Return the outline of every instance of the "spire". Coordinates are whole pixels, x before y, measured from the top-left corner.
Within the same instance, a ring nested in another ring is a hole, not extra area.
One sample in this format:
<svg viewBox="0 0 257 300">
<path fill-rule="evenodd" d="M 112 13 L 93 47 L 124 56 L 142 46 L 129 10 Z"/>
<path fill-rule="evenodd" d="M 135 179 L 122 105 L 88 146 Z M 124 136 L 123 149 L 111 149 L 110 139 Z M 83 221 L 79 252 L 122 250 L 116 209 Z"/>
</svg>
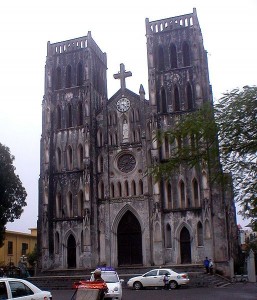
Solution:
<svg viewBox="0 0 257 300">
<path fill-rule="evenodd" d="M 115 79 L 120 79 L 121 85 L 121 89 L 124 90 L 125 90 L 126 87 L 125 78 L 128 77 L 132 76 L 132 73 L 130 71 L 126 72 L 125 69 L 125 67 L 123 63 L 121 63 L 120 66 L 120 72 L 117 72 L 119 73 L 113 75 Z"/>
</svg>

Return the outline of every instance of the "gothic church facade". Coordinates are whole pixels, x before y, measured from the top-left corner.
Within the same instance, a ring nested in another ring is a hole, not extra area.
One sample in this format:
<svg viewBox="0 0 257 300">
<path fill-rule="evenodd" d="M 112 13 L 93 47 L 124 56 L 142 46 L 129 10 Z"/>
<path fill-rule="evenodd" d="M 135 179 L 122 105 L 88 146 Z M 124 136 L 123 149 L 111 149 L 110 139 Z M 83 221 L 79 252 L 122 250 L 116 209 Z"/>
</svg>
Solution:
<svg viewBox="0 0 257 300">
<path fill-rule="evenodd" d="M 120 80 L 121 87 L 111 98 L 107 99 L 107 57 L 95 43 L 89 31 L 87 36 L 53 44 L 48 41 L 45 71 L 45 92 L 42 105 L 42 128 L 39 191 L 38 247 L 39 248 L 39 270 L 58 269 L 89 269 L 103 264 L 115 267 L 124 266 L 144 266 L 201 263 L 205 256 L 211 257 L 224 271 L 228 267 L 227 263 L 233 254 L 235 210 L 231 192 L 223 190 L 220 186 L 209 187 L 208 171 L 204 167 L 189 169 L 182 166 L 179 172 L 168 180 L 156 181 L 146 172 L 152 164 L 167 159 L 170 154 L 169 145 L 165 142 L 160 146 L 155 139 L 155 132 L 160 129 L 168 129 L 180 114 L 189 113 L 197 109 L 206 101 L 212 102 L 212 94 L 208 75 L 207 54 L 204 48 L 202 36 L 195 8 L 193 13 L 151 22 L 146 18 L 147 57 L 148 61 L 149 101 L 141 84 L 138 94 L 126 88 L 126 77 L 131 76 L 131 72 L 127 72 L 123 63 L 114 78 Z"/>
</svg>

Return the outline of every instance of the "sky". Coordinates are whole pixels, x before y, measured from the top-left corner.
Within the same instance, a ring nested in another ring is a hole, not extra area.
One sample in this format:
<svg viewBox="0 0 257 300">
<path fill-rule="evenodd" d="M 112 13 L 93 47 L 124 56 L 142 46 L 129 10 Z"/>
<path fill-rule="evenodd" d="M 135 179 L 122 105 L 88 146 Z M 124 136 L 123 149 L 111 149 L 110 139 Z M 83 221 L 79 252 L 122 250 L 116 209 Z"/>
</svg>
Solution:
<svg viewBox="0 0 257 300">
<path fill-rule="evenodd" d="M 199 22 L 202 30 L 204 45 L 208 53 L 210 81 L 215 101 L 219 99 L 223 93 L 245 85 L 256 85 L 257 71 L 257 41 L 256 37 L 257 27 L 257 0 L 234 1 L 228 0 L 217 0 L 213 1 L 203 0 L 169 0 L 155 1 L 143 0 L 139 1 L 133 0 L 128 1 L 110 0 L 106 1 L 56 0 L 10 0 L 0 2 L 0 35 L 1 39 L 0 64 L 0 143 L 9 147 L 11 152 L 15 157 L 14 165 L 23 185 L 28 193 L 27 204 L 20 219 L 7 224 L 7 229 L 24 232 L 29 232 L 28 228 L 35 228 L 38 214 L 38 182 L 40 170 L 40 138 L 42 129 L 41 118 L 41 106 L 44 93 L 44 69 L 46 57 L 47 41 L 53 43 L 87 35 L 90 30 L 92 36 L 102 51 L 107 53 L 107 60 L 108 96 L 110 97 L 120 88 L 120 82 L 112 77 L 119 71 L 120 63 L 124 63 L 127 71 L 131 71 L 133 76 L 126 79 L 126 87 L 138 94 L 140 83 L 144 86 L 147 98 L 148 88 L 145 25 L 146 18 L 152 21 L 190 13 L 196 8 Z M 238 222 L 244 226 L 249 223 L 238 218 Z"/>
</svg>

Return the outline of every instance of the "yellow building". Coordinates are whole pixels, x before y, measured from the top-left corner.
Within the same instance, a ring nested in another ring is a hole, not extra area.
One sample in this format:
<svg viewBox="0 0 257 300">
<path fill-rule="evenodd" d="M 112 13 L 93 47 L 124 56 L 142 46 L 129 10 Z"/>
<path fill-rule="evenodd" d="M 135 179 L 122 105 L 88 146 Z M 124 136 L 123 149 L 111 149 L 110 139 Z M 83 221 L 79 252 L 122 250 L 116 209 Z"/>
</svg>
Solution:
<svg viewBox="0 0 257 300">
<path fill-rule="evenodd" d="M 8 265 L 13 262 L 14 266 L 18 266 L 19 261 L 25 259 L 26 255 L 32 252 L 33 252 L 37 242 L 37 228 L 32 228 L 30 229 L 31 233 L 25 233 L 13 231 L 6 231 L 5 236 L 4 244 L 0 249 L 0 266 L 4 266 Z"/>
</svg>

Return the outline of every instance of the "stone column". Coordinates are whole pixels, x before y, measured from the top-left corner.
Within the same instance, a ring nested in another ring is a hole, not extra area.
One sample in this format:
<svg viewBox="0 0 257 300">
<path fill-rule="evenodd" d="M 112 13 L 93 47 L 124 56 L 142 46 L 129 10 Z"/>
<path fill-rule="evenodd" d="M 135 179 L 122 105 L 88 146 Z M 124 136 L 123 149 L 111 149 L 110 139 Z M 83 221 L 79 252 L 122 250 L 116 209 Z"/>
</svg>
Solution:
<svg viewBox="0 0 257 300">
<path fill-rule="evenodd" d="M 251 248 L 249 255 L 247 259 L 247 268 L 248 278 L 249 282 L 256 282 L 255 264 L 255 259 L 253 250 Z"/>
</svg>

